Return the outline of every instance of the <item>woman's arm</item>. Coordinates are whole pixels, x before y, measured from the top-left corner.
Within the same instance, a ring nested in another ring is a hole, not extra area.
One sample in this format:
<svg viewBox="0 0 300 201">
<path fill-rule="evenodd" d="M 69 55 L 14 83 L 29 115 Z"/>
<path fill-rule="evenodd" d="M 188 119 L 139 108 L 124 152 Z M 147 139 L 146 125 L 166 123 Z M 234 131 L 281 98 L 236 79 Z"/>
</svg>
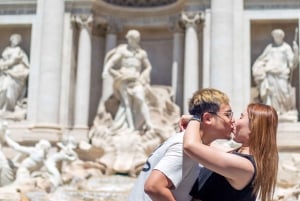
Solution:
<svg viewBox="0 0 300 201">
<path fill-rule="evenodd" d="M 220 151 L 216 149 L 203 144 L 199 133 L 200 127 L 200 123 L 197 121 L 190 121 L 185 131 L 183 147 L 186 154 L 201 164 L 205 167 L 219 174 L 224 176 L 232 186 L 237 189 L 241 189 L 245 187 L 249 182 L 253 176 L 254 172 L 254 168 L 252 164 L 249 160 L 237 155 Z"/>
</svg>

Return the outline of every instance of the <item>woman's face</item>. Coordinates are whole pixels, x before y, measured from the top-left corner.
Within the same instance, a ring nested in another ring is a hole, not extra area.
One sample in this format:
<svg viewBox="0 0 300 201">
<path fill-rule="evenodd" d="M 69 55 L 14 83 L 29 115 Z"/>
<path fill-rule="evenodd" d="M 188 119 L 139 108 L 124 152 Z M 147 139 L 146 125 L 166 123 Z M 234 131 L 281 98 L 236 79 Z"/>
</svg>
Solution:
<svg viewBox="0 0 300 201">
<path fill-rule="evenodd" d="M 246 110 L 241 114 L 240 118 L 235 121 L 235 125 L 234 140 L 239 143 L 246 144 L 248 143 L 250 133 L 251 133 L 249 126 L 249 120 L 247 111 Z"/>
</svg>

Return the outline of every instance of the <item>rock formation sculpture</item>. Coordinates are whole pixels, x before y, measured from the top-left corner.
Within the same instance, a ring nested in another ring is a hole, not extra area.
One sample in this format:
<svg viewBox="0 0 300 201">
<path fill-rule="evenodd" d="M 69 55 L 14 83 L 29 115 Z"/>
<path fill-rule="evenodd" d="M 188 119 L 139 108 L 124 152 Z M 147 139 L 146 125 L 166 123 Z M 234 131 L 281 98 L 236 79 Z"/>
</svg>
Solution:
<svg viewBox="0 0 300 201">
<path fill-rule="evenodd" d="M 152 150 L 173 133 L 176 131 L 179 114 L 179 108 L 172 100 L 172 91 L 170 86 L 151 86 L 150 81 L 150 75 L 152 67 L 147 55 L 147 52 L 140 47 L 140 33 L 136 30 L 128 30 L 126 37 L 129 44 L 121 44 L 107 54 L 104 64 L 103 77 L 104 80 L 112 78 L 113 87 L 112 91 L 105 90 L 111 86 L 103 86 L 104 96 L 100 101 L 99 106 L 98 113 L 94 121 L 94 124 L 89 134 L 91 145 L 100 149 L 102 153 L 99 157 L 99 163 L 105 167 L 107 174 L 120 173 L 127 173 L 133 176 L 136 175 Z"/>
</svg>

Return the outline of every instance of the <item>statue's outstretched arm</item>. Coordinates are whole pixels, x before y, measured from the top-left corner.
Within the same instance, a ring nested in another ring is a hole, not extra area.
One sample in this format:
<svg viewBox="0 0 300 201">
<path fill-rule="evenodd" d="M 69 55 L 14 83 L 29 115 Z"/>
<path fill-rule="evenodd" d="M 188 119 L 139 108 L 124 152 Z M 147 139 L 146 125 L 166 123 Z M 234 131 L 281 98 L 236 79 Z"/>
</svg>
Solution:
<svg viewBox="0 0 300 201">
<path fill-rule="evenodd" d="M 28 147 L 22 146 L 18 143 L 13 140 L 8 136 L 8 132 L 6 132 L 5 136 L 5 140 L 7 144 L 15 150 L 26 154 L 30 154 L 32 150 L 32 149 Z"/>
</svg>

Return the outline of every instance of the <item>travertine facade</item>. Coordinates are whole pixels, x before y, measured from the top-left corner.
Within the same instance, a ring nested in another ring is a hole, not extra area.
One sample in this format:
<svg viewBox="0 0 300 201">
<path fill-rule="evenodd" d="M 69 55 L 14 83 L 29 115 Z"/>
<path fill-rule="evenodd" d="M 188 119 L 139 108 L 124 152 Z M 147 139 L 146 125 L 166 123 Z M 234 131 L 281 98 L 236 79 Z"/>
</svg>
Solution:
<svg viewBox="0 0 300 201">
<path fill-rule="evenodd" d="M 30 71 L 27 85 L 26 102 L 27 106 L 25 118 L 20 121 L 8 120 L 8 125 L 12 133 L 12 137 L 18 141 L 36 142 L 42 138 L 52 141 L 59 141 L 64 133 L 71 133 L 78 140 L 86 140 L 96 115 L 100 100 L 106 95 L 103 86 L 111 86 L 104 82 L 101 77 L 105 54 L 118 45 L 124 42 L 124 37 L 128 30 L 133 29 L 139 30 L 142 36 L 141 44 L 147 52 L 153 67 L 151 74 L 151 85 L 163 85 L 172 88 L 173 100 L 181 109 L 182 114 L 187 112 L 187 100 L 196 89 L 204 87 L 216 87 L 228 93 L 236 117 L 256 95 L 254 79 L 252 75 L 251 67 L 254 61 L 270 41 L 270 31 L 276 28 L 284 29 L 286 41 L 291 44 L 295 37 L 295 29 L 299 27 L 300 19 L 300 0 L 294 0 L 227 0 L 154 0 L 150 1 L 77 0 L 0 0 L 0 52 L 8 45 L 10 35 L 14 33 L 20 34 L 23 40 L 20 45 L 28 55 L 30 63 L 29 67 Z M 278 144 L 281 151 L 299 150 L 299 136 L 300 126 L 298 122 L 292 124 L 283 122 L 279 127 Z M 299 67 L 291 78 L 291 85 L 295 87 L 296 99 L 296 110 L 300 110 L 300 94 Z"/>
<path fill-rule="evenodd" d="M 104 56 L 110 49 L 123 42 L 124 36 L 127 30 L 133 27 L 139 30 L 143 37 L 142 44 L 148 52 L 150 60 L 153 64 L 152 83 L 172 86 L 175 95 L 174 100 L 186 113 L 186 101 L 195 89 L 202 87 L 217 87 L 228 93 L 232 99 L 234 110 L 239 112 L 251 99 L 251 89 L 254 85 L 250 69 L 253 62 L 268 41 L 270 30 L 278 26 L 286 31 L 286 40 L 291 40 L 294 36 L 294 29 L 298 27 L 300 3 L 294 0 L 284 1 L 234 1 L 225 2 L 218 0 L 184 1 L 138 1 L 134 3 L 130 1 L 82 1 L 76 0 L 63 2 L 46 0 L 34 1 L 7 1 L 1 0 L 0 24 L 3 28 L 0 32 L 2 39 L 0 47 L 5 45 L 4 37 L 14 32 L 20 33 L 24 37 L 23 47 L 30 56 L 30 75 L 28 89 L 28 108 L 26 120 L 35 127 L 72 128 L 82 131 L 87 131 L 92 124 L 102 92 L 102 82 L 101 75 Z M 202 17 L 191 24 L 192 18 L 188 22 L 184 16 L 198 15 Z M 297 75 L 292 79 L 298 95 L 299 89 Z M 297 99 L 297 109 L 300 101 Z"/>
</svg>

